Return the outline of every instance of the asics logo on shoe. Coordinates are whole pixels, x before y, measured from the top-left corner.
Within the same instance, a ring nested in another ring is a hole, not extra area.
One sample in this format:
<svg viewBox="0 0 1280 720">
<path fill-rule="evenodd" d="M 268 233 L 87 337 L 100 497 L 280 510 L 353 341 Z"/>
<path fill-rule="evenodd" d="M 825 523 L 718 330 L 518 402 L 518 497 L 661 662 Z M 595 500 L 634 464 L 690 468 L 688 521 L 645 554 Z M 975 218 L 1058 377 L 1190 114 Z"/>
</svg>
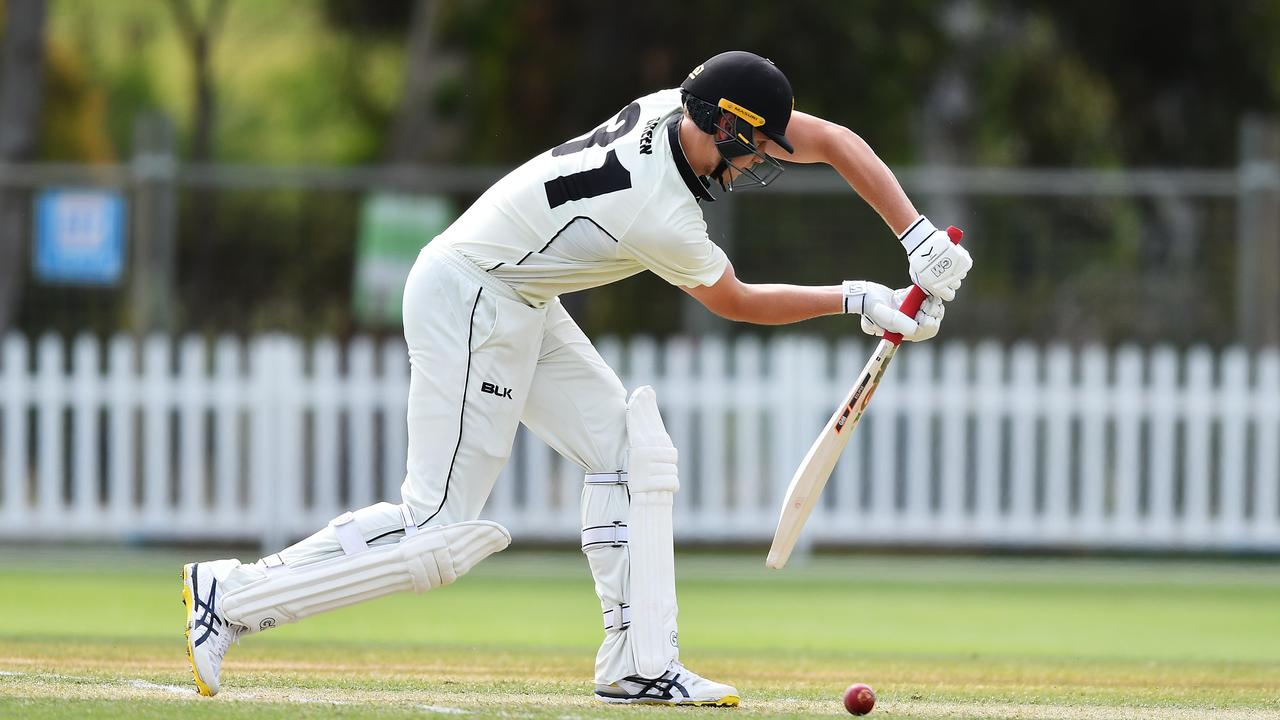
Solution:
<svg viewBox="0 0 1280 720">
<path fill-rule="evenodd" d="M 211 584 L 207 600 L 200 598 L 198 594 L 198 564 L 192 567 L 192 588 L 196 591 L 194 599 L 196 606 L 195 616 L 193 620 L 194 626 L 204 628 L 205 632 L 192 643 L 197 647 L 201 645 L 212 636 L 220 634 L 217 627 L 225 624 L 223 619 L 214 611 L 213 601 L 216 596 L 217 588 L 217 582 L 216 577 Z"/>
<path fill-rule="evenodd" d="M 672 691 L 677 689 L 682 697 L 689 699 L 690 695 L 684 685 L 679 682 L 681 676 L 677 673 L 670 677 L 664 676 L 652 679 L 643 678 L 638 676 L 631 676 L 624 679 L 627 681 L 643 685 L 632 697 L 668 700 L 676 698 L 676 694 Z"/>
</svg>

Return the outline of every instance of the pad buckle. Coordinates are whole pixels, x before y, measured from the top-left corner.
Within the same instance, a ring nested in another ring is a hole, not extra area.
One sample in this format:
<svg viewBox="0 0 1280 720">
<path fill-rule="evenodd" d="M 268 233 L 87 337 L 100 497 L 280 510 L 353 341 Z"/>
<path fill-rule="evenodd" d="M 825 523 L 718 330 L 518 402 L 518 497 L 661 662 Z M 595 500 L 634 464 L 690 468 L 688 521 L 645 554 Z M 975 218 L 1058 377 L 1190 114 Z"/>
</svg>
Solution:
<svg viewBox="0 0 1280 720">
<path fill-rule="evenodd" d="M 587 527 L 582 530 L 582 551 L 587 551 L 590 547 L 606 545 L 615 548 L 619 548 L 628 543 L 629 533 L 628 526 L 620 521 L 615 521 L 611 524 Z"/>
<path fill-rule="evenodd" d="M 615 606 L 603 612 L 603 621 L 605 632 L 623 631 L 629 628 L 631 620 L 630 606 L 624 602 L 623 604 Z"/>
<path fill-rule="evenodd" d="M 346 512 L 333 519 L 330 523 L 345 554 L 350 555 L 355 555 L 368 550 L 368 545 L 355 521 L 355 515 L 351 512 Z"/>
<path fill-rule="evenodd" d="M 417 534 L 419 530 L 417 526 L 416 519 L 412 510 L 407 503 L 403 503 L 398 506 L 400 511 L 406 538 Z"/>
<path fill-rule="evenodd" d="M 269 577 L 279 573 L 286 569 L 286 565 L 279 553 L 276 553 L 262 558 L 261 561 L 263 567 Z"/>
</svg>

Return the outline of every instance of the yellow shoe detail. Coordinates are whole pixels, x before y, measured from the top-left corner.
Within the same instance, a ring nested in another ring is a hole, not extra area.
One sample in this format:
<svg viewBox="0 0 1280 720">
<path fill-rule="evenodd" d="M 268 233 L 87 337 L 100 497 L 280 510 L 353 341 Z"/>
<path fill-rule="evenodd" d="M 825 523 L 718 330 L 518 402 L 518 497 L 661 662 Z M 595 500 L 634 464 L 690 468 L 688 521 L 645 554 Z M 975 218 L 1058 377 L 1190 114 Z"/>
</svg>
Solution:
<svg viewBox="0 0 1280 720">
<path fill-rule="evenodd" d="M 676 702 L 677 705 L 688 706 L 721 707 L 739 707 L 740 697 L 735 695 L 728 695 L 716 700 Z"/>
<path fill-rule="evenodd" d="M 191 564 L 186 564 L 183 568 L 181 575 L 183 587 L 183 603 L 186 610 L 186 622 L 184 632 L 186 643 L 186 651 L 193 678 L 199 694 L 210 698 L 214 694 L 200 676 L 195 664 L 191 636 L 191 628 L 196 605 L 190 589 L 190 574 Z"/>
</svg>

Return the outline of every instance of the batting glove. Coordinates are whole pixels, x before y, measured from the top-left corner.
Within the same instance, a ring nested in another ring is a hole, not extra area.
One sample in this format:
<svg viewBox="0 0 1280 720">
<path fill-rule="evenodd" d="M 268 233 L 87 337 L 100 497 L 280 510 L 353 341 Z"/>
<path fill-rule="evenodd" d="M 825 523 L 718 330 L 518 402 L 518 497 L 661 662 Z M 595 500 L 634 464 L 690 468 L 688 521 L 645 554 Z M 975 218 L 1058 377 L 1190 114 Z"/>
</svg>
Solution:
<svg viewBox="0 0 1280 720">
<path fill-rule="evenodd" d="M 860 314 L 862 331 L 873 336 L 883 336 L 886 331 L 900 333 L 906 341 L 921 341 L 930 339 L 937 335 L 945 312 L 945 306 L 939 297 L 930 296 L 925 299 L 915 317 L 910 318 L 898 310 L 911 288 L 893 290 L 883 285 L 868 281 L 844 281 L 843 286 L 844 312 Z"/>
<path fill-rule="evenodd" d="M 969 252 L 962 246 L 952 243 L 946 233 L 938 230 L 923 214 L 898 238 L 907 253 L 910 265 L 909 272 L 911 279 L 929 295 L 938 297 L 945 301 L 951 301 L 973 263 Z"/>
</svg>

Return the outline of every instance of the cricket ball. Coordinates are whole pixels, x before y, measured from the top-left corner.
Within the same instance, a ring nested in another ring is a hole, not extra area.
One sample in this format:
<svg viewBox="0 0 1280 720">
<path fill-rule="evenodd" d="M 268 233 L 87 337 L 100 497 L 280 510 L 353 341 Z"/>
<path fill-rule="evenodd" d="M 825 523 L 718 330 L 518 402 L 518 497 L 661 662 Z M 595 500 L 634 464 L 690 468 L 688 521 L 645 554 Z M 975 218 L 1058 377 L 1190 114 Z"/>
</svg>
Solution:
<svg viewBox="0 0 1280 720">
<path fill-rule="evenodd" d="M 848 687 L 844 693 L 843 700 L 846 710 L 853 715 L 858 716 L 866 715 L 872 711 L 876 698 L 873 690 L 867 684 L 857 683 Z"/>
</svg>

